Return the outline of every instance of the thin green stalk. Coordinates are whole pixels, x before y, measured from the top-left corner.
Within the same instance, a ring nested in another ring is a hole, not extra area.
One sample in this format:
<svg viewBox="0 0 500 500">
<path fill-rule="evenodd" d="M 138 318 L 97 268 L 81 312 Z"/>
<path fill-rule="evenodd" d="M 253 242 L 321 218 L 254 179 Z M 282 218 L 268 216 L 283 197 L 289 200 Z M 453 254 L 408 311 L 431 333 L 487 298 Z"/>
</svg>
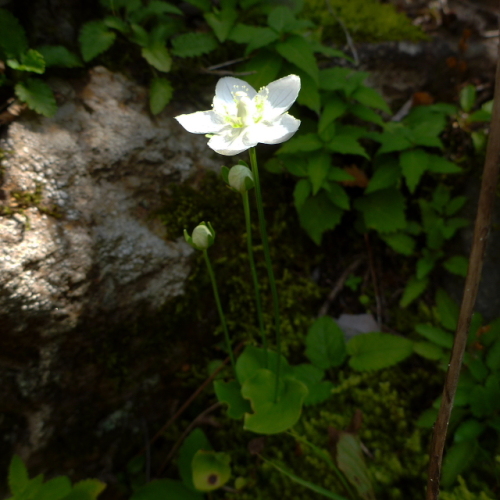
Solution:
<svg viewBox="0 0 500 500">
<path fill-rule="evenodd" d="M 242 194 L 244 209 L 246 228 L 248 253 L 254 287 L 255 293 L 256 308 L 257 312 L 259 327 L 262 338 L 263 346 L 265 350 L 265 366 L 268 367 L 267 352 L 268 346 L 266 333 L 264 327 L 264 323 L 262 309 L 262 303 L 259 285 L 255 265 L 253 253 L 251 221 L 249 201 L 248 192 L 245 190 Z"/>
<path fill-rule="evenodd" d="M 256 202 L 259 220 L 259 224 L 263 247 L 265 261 L 268 273 L 273 303 L 276 337 L 276 342 L 278 354 L 276 373 L 276 380 L 275 401 L 277 400 L 279 385 L 281 362 L 281 340 L 280 317 L 278 297 L 275 279 L 270 256 L 269 246 L 266 228 L 266 223 L 264 215 L 257 160 L 255 148 L 250 148 L 249 152 L 252 170 L 255 186 Z"/>
<path fill-rule="evenodd" d="M 234 356 L 229 337 L 225 316 L 223 312 L 220 300 L 216 281 L 214 272 L 211 265 L 206 248 L 203 253 L 212 285 L 217 307 L 225 338 L 226 346 L 231 362 L 233 370 L 236 375 L 235 365 L 235 361 Z"/>
</svg>

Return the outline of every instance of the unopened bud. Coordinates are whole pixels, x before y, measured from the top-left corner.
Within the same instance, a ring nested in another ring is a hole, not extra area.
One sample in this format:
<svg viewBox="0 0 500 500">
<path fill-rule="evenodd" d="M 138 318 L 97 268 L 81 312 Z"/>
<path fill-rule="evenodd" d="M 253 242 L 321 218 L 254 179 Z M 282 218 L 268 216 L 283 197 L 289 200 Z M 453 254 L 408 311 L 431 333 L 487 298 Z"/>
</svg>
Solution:
<svg viewBox="0 0 500 500">
<path fill-rule="evenodd" d="M 254 183 L 253 176 L 251 171 L 248 167 L 239 164 L 234 166 L 229 170 L 228 177 L 228 184 L 234 189 L 241 193 L 243 193 L 254 187 Z"/>
<path fill-rule="evenodd" d="M 184 236 L 186 241 L 194 248 L 198 250 L 205 250 L 209 248 L 213 243 L 215 238 L 215 233 L 210 223 L 206 224 L 203 222 L 193 230 L 192 236 L 189 236 L 186 230 L 184 230 Z"/>
</svg>

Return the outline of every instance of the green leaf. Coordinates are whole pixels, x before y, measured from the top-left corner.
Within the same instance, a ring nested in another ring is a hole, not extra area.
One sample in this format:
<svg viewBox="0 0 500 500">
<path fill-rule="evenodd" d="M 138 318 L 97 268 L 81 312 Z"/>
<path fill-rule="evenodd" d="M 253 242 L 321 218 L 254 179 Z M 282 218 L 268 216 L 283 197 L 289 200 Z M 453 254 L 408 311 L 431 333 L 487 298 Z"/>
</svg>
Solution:
<svg viewBox="0 0 500 500">
<path fill-rule="evenodd" d="M 333 91 L 346 89 L 348 87 L 347 78 L 352 74 L 354 70 L 337 66 L 335 67 L 320 71 L 319 76 L 319 88 L 323 90 Z"/>
<path fill-rule="evenodd" d="M 278 399 L 275 401 L 276 389 L 276 374 L 266 369 L 260 369 L 254 376 L 246 380 L 242 386 L 242 394 L 244 398 L 249 399 L 253 412 L 245 414 L 244 429 L 261 434 L 275 434 L 283 432 L 294 426 L 300 418 L 303 402 L 308 393 L 307 388 L 302 382 L 282 376 L 278 390 Z"/>
<path fill-rule="evenodd" d="M 296 22 L 295 17 L 289 8 L 284 6 L 279 6 L 274 9 L 269 13 L 268 18 L 268 25 L 278 33 L 281 34 L 285 33 L 289 31 L 291 26 L 293 30 L 293 27 Z"/>
<path fill-rule="evenodd" d="M 359 437 L 347 432 L 340 432 L 339 438 L 336 444 L 336 461 L 339 468 L 344 474 L 348 480 L 356 489 L 361 498 L 365 500 L 375 500 L 375 495 L 369 473 L 365 463 Z"/>
<path fill-rule="evenodd" d="M 433 408 L 429 408 L 423 412 L 417 421 L 416 424 L 418 427 L 429 428 L 429 429 L 433 426 L 436 421 L 438 412 L 437 409 Z"/>
<path fill-rule="evenodd" d="M 147 20 L 152 17 L 157 17 L 166 14 L 183 15 L 183 12 L 179 8 L 164 1 L 160 0 L 151 0 L 147 6 L 143 6 L 142 8 L 135 11 L 133 16 L 129 16 L 129 18 L 132 18 L 134 22 L 143 24 Z"/>
<path fill-rule="evenodd" d="M 288 141 L 278 150 L 276 154 L 291 154 L 299 152 L 310 152 L 315 151 L 322 148 L 323 144 L 318 135 L 313 133 L 308 134 L 295 136 Z"/>
<path fill-rule="evenodd" d="M 27 486 L 28 486 L 29 480 L 28 472 L 22 460 L 18 455 L 14 455 L 11 460 L 9 467 L 8 478 L 8 482 L 11 493 L 15 496 L 20 496 Z"/>
<path fill-rule="evenodd" d="M 227 39 L 230 32 L 237 18 L 237 12 L 233 9 L 227 8 L 221 10 L 217 15 L 213 13 L 208 13 L 204 15 L 205 19 L 214 32 L 219 42 L 223 43 Z"/>
<path fill-rule="evenodd" d="M 443 267 L 451 273 L 461 276 L 465 278 L 467 274 L 468 266 L 468 259 L 463 256 L 456 255 L 449 258 L 443 262 Z"/>
<path fill-rule="evenodd" d="M 383 125 L 383 120 L 381 116 L 371 109 L 363 105 L 359 104 L 351 104 L 349 107 L 349 113 L 352 114 L 365 121 L 374 123 L 381 126 Z"/>
<path fill-rule="evenodd" d="M 179 481 L 168 479 L 161 479 L 152 481 L 141 487 L 132 494 L 130 500 L 153 500 L 157 499 L 180 500 L 202 500 L 206 497 L 201 493 L 190 490 Z"/>
<path fill-rule="evenodd" d="M 230 461 L 231 459 L 229 454 L 221 452 L 198 450 L 193 457 L 191 465 L 192 469 L 193 484 L 197 490 L 207 492 L 212 491 L 221 487 L 228 481 L 231 475 Z"/>
<path fill-rule="evenodd" d="M 16 84 L 14 89 L 16 94 L 20 101 L 24 102 L 33 110 L 47 117 L 54 115 L 57 110 L 57 106 L 54 95 L 50 87 L 43 81 L 36 79 L 29 78 L 24 81 Z"/>
<path fill-rule="evenodd" d="M 393 188 L 389 188 L 373 192 L 355 200 L 354 207 L 363 213 L 363 215 L 366 227 L 377 230 L 382 233 L 392 233 L 397 231 L 406 227 L 405 212 L 405 200 L 402 194 L 397 190 Z"/>
<path fill-rule="evenodd" d="M 212 6 L 211 0 L 186 0 L 187 2 L 188 3 L 198 8 L 203 12 L 207 12 L 211 10 Z"/>
<path fill-rule="evenodd" d="M 455 301 L 446 293 L 444 289 L 440 288 L 436 291 L 436 306 L 439 319 L 442 325 L 448 330 L 455 331 L 457 326 L 458 316 L 459 312 L 459 308 Z"/>
<path fill-rule="evenodd" d="M 399 165 L 396 161 L 392 161 L 392 158 L 378 166 L 369 183 L 365 190 L 365 194 L 368 194 L 378 190 L 394 187 L 399 181 L 401 174 L 401 169 Z"/>
<path fill-rule="evenodd" d="M 454 442 L 457 443 L 461 442 L 475 439 L 480 436 L 487 426 L 475 419 L 471 418 L 461 423 L 454 433 Z"/>
<path fill-rule="evenodd" d="M 177 37 L 171 39 L 172 47 L 172 54 L 178 57 L 184 58 L 185 57 L 196 57 L 210 52 L 215 49 L 218 45 L 217 41 L 213 35 L 208 33 L 199 33 L 192 32 L 175 36 Z"/>
<path fill-rule="evenodd" d="M 474 85 L 470 84 L 461 89 L 460 96 L 460 105 L 462 109 L 466 112 L 470 112 L 475 103 L 476 99 L 476 89 Z"/>
<path fill-rule="evenodd" d="M 71 492 L 72 488 L 71 483 L 67 476 L 61 476 L 52 479 L 43 484 L 40 489 L 36 497 L 36 500 L 59 500 L 65 497 Z"/>
<path fill-rule="evenodd" d="M 292 367 L 293 371 L 294 377 L 305 385 L 308 390 L 308 394 L 304 400 L 304 405 L 307 406 L 318 404 L 323 402 L 331 396 L 331 391 L 334 385 L 329 381 L 322 380 L 324 376 L 324 371 L 310 364 L 301 364 Z"/>
<path fill-rule="evenodd" d="M 43 74 L 45 71 L 45 61 L 43 55 L 37 51 L 30 48 L 26 53 L 21 54 L 20 58 L 20 62 L 14 59 L 7 59 L 7 65 L 12 68 L 18 70 L 31 72 L 39 74 Z"/>
<path fill-rule="evenodd" d="M 128 34 L 130 29 L 129 24 L 124 21 L 120 18 L 115 16 L 108 16 L 103 19 L 103 21 L 106 27 L 114 29 L 122 33 L 123 34 Z"/>
<path fill-rule="evenodd" d="M 248 401 L 243 398 L 241 394 L 241 386 L 237 380 L 234 380 L 227 382 L 215 380 L 214 384 L 214 388 L 217 398 L 220 402 L 228 404 L 228 409 L 227 413 L 230 418 L 237 419 L 241 419 L 245 413 L 251 411 Z"/>
<path fill-rule="evenodd" d="M 418 333 L 438 346 L 443 347 L 447 349 L 451 349 L 453 345 L 453 335 L 449 332 L 435 326 L 427 324 L 418 324 L 415 328 Z"/>
<path fill-rule="evenodd" d="M 422 175 L 427 169 L 429 159 L 427 153 L 421 149 L 412 149 L 414 150 L 405 151 L 400 154 L 400 160 L 403 176 L 405 177 L 406 183 L 411 193 L 414 193 Z"/>
<path fill-rule="evenodd" d="M 351 181 L 355 180 L 355 178 L 343 169 L 339 167 L 332 167 L 329 172 L 327 176 L 328 180 L 336 182 Z"/>
<path fill-rule="evenodd" d="M 429 172 L 441 174 L 446 174 L 461 173 L 462 169 L 455 164 L 451 162 L 440 156 L 427 153 L 428 158 L 427 169 Z"/>
<path fill-rule="evenodd" d="M 164 78 L 158 77 L 152 80 L 151 82 L 149 98 L 149 102 L 151 113 L 155 115 L 161 112 L 170 101 L 173 94 L 173 90 L 169 80 Z"/>
<path fill-rule="evenodd" d="M 414 277 L 409 280 L 406 286 L 401 299 L 399 303 L 400 307 L 406 307 L 423 293 L 427 287 L 429 283 L 428 277 L 421 279 Z"/>
<path fill-rule="evenodd" d="M 275 468 L 280 472 L 296 483 L 312 491 L 332 500 L 347 500 L 347 499 L 311 482 L 301 478 L 296 475 L 288 470 L 281 464 L 277 462 L 271 461 L 263 457 L 261 457 L 265 462 L 269 464 Z"/>
<path fill-rule="evenodd" d="M 445 215 L 450 216 L 456 214 L 463 206 L 467 201 L 469 197 L 463 196 L 458 196 L 454 198 L 444 207 L 444 211 Z"/>
<path fill-rule="evenodd" d="M 389 246 L 397 252 L 408 256 L 413 255 L 416 243 L 413 237 L 401 232 L 395 232 L 397 233 L 383 234 L 382 233 L 381 237 Z"/>
<path fill-rule="evenodd" d="M 329 154 L 321 151 L 317 151 L 319 152 L 315 152 L 309 156 L 307 164 L 307 170 L 308 176 L 312 186 L 312 192 L 313 196 L 317 194 L 323 183 L 326 177 L 328 172 L 331 165 L 331 159 Z"/>
<path fill-rule="evenodd" d="M 94 499 L 106 488 L 106 484 L 96 479 L 86 479 L 78 482 L 73 485 L 72 493 L 83 493 L 87 495 L 85 498 Z"/>
<path fill-rule="evenodd" d="M 301 89 L 298 96 L 297 100 L 298 104 L 302 105 L 307 107 L 319 115 L 320 111 L 321 102 L 321 98 L 318 90 L 317 83 L 306 73 L 298 68 L 294 67 L 293 69 L 294 73 L 298 75 L 301 81 Z"/>
<path fill-rule="evenodd" d="M 28 50 L 28 42 L 24 28 L 21 26 L 18 20 L 12 13 L 5 9 L 0 8 L 0 47 L 8 58 L 17 58 Z"/>
<path fill-rule="evenodd" d="M 327 144 L 327 148 L 331 151 L 343 154 L 350 154 L 359 155 L 369 159 L 369 157 L 365 150 L 359 143 L 356 138 L 351 135 L 345 134 L 340 134 L 336 136 L 335 135 L 334 139 Z"/>
<path fill-rule="evenodd" d="M 328 99 L 325 105 L 321 114 L 318 129 L 320 133 L 325 130 L 328 125 L 329 125 L 335 120 L 343 115 L 346 111 L 348 107 L 344 100 L 337 96 L 333 96 Z"/>
<path fill-rule="evenodd" d="M 48 67 L 57 66 L 70 68 L 82 66 L 82 63 L 78 56 L 73 53 L 63 46 L 59 45 L 46 45 L 38 48 L 38 50 L 42 55 L 45 61 L 45 65 Z"/>
<path fill-rule="evenodd" d="M 185 439 L 180 448 L 178 462 L 179 473 L 185 486 L 191 490 L 194 490 L 191 464 L 195 455 L 198 450 L 204 450 L 211 451 L 212 447 L 205 434 L 198 426 Z"/>
<path fill-rule="evenodd" d="M 444 488 L 450 488 L 456 480 L 459 474 L 462 474 L 474 461 L 478 448 L 478 444 L 476 440 L 467 440 L 452 445 L 447 452 L 444 458 L 442 472 L 442 477 L 441 481 Z"/>
<path fill-rule="evenodd" d="M 388 367 L 398 363 L 408 357 L 413 351 L 413 343 L 405 338 L 390 334 L 378 332 L 371 332 L 358 335 L 350 339 L 347 345 L 347 351 L 350 356 L 349 365 L 354 369 L 359 371 L 376 370 Z"/>
<path fill-rule="evenodd" d="M 443 144 L 442 142 L 429 125 L 429 123 L 423 123 L 412 129 L 412 136 L 413 142 L 417 145 L 429 147 L 433 147 L 443 149 Z"/>
<path fill-rule="evenodd" d="M 442 358 L 444 353 L 442 349 L 438 346 L 433 343 L 429 342 L 415 342 L 413 348 L 414 352 L 427 359 L 437 361 Z"/>
<path fill-rule="evenodd" d="M 364 105 L 374 108 L 379 109 L 391 115 L 391 110 L 381 95 L 374 89 L 367 87 L 362 86 L 356 89 L 351 96 L 351 97 L 359 102 Z"/>
<path fill-rule="evenodd" d="M 343 332 L 334 320 L 329 316 L 322 316 L 315 321 L 308 331 L 305 342 L 306 346 L 305 354 L 312 363 L 317 367 L 321 369 L 326 369 L 338 366 L 342 364 L 346 356 L 346 347 Z"/>
<path fill-rule="evenodd" d="M 172 60 L 170 55 L 165 45 L 160 42 L 153 42 L 150 46 L 143 48 L 141 52 L 143 57 L 146 59 L 149 64 L 158 70 L 164 72 L 169 72 L 172 64 Z"/>
<path fill-rule="evenodd" d="M 294 191 L 294 203 L 298 212 L 306 200 L 311 194 L 312 187 L 310 181 L 307 179 L 302 179 L 297 182 Z"/>
<path fill-rule="evenodd" d="M 249 84 L 258 89 L 275 80 L 278 75 L 284 60 L 277 53 L 266 50 L 261 50 L 247 63 L 243 66 L 243 70 L 247 72 L 255 71 L 255 73 L 245 77 L 245 79 Z"/>
<path fill-rule="evenodd" d="M 131 29 L 131 33 L 129 35 L 130 40 L 138 45 L 143 48 L 147 47 L 151 44 L 149 34 L 143 27 L 136 23 L 130 25 Z M 163 43 L 157 40 L 157 41 L 153 43 L 158 43 L 159 45 L 163 45 Z"/>
<path fill-rule="evenodd" d="M 486 358 L 486 365 L 493 371 L 500 371 L 500 341 L 496 341 L 490 349 L 488 350 Z"/>
<path fill-rule="evenodd" d="M 255 50 L 263 47 L 270 46 L 274 42 L 279 39 L 279 35 L 273 30 L 269 28 L 263 27 L 257 27 L 254 35 L 249 42 L 245 50 L 245 55 L 249 55 Z"/>
<path fill-rule="evenodd" d="M 320 191 L 316 196 L 308 198 L 301 207 L 298 212 L 299 218 L 301 225 L 316 244 L 320 245 L 323 233 L 328 230 L 332 229 L 338 225 L 342 217 L 343 211 L 332 203 L 325 191 Z"/>
<path fill-rule="evenodd" d="M 434 268 L 439 254 L 434 255 L 429 253 L 425 253 L 424 256 L 417 261 L 416 272 L 416 277 L 420 280 L 427 276 Z"/>
<path fill-rule="evenodd" d="M 79 38 L 80 48 L 84 61 L 88 62 L 107 50 L 112 46 L 115 40 L 116 36 L 115 32 L 110 31 L 104 22 L 100 20 L 95 21 L 90 21 L 84 24 L 80 31 Z"/>
<path fill-rule="evenodd" d="M 278 43 L 276 46 L 276 51 L 285 59 L 304 71 L 318 84 L 319 78 L 319 70 L 311 47 L 303 37 L 298 35 L 291 35 L 286 41 Z"/>
<path fill-rule="evenodd" d="M 404 129 L 395 129 L 391 131 L 387 130 L 380 135 L 378 140 L 381 142 L 381 146 L 377 152 L 378 155 L 384 153 L 399 151 L 403 151 L 412 147 L 412 143 L 404 132 Z"/>
<path fill-rule="evenodd" d="M 280 373 L 282 377 L 287 377 L 292 376 L 292 371 L 285 357 L 281 355 L 279 356 L 275 351 L 267 350 L 250 345 L 245 348 L 243 352 L 238 358 L 236 365 L 236 374 L 239 382 L 243 385 L 245 381 L 254 376 L 262 368 L 268 368 L 276 374 L 277 369 L 278 359 L 280 359 Z"/>
<path fill-rule="evenodd" d="M 325 182 L 323 185 L 328 197 L 333 204 L 340 208 L 344 210 L 350 210 L 350 200 L 348 195 L 344 188 L 336 182 Z"/>
</svg>

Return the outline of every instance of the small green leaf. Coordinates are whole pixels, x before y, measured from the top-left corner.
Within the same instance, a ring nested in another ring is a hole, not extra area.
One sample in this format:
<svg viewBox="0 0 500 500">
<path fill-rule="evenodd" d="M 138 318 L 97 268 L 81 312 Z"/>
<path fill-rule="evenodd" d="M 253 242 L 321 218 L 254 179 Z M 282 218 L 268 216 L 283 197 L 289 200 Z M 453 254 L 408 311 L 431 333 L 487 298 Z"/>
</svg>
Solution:
<svg viewBox="0 0 500 500">
<path fill-rule="evenodd" d="M 172 64 L 172 60 L 170 55 L 165 45 L 160 42 L 153 42 L 150 46 L 143 48 L 141 52 L 143 57 L 146 59 L 149 64 L 158 70 L 164 72 L 169 72 Z"/>
<path fill-rule="evenodd" d="M 428 158 L 427 169 L 429 172 L 441 174 L 446 174 L 461 173 L 462 169 L 455 164 L 451 162 L 440 156 L 427 153 Z"/>
<path fill-rule="evenodd" d="M 469 197 L 463 196 L 458 196 L 454 198 L 444 207 L 444 211 L 445 215 L 449 216 L 454 215 L 460 210 L 467 201 Z"/>
<path fill-rule="evenodd" d="M 294 67 L 293 69 L 294 73 L 300 77 L 301 83 L 301 89 L 298 96 L 297 100 L 298 104 L 302 105 L 307 107 L 319 115 L 320 113 L 321 99 L 317 84 L 308 74 L 298 68 Z"/>
<path fill-rule="evenodd" d="M 229 454 L 221 452 L 198 450 L 195 454 L 191 462 L 193 483 L 195 488 L 200 491 L 207 492 L 212 491 L 221 487 L 230 479 L 231 473 L 230 463 L 231 459 Z"/>
<path fill-rule="evenodd" d="M 418 333 L 438 346 L 443 347 L 447 349 L 451 349 L 453 344 L 453 335 L 449 332 L 435 326 L 427 324 L 418 324 L 415 328 Z"/>
<path fill-rule="evenodd" d="M 405 233 L 399 232 L 394 233 L 386 234 L 382 234 L 381 237 L 392 249 L 401 254 L 409 256 L 413 254 L 416 244 L 415 239 Z"/>
<path fill-rule="evenodd" d="M 428 277 L 421 279 L 414 277 L 409 280 L 404 290 L 403 295 L 399 303 L 400 307 L 406 307 L 423 293 L 427 287 L 429 283 Z"/>
<path fill-rule="evenodd" d="M 380 135 L 378 139 L 381 144 L 381 146 L 377 152 L 377 155 L 390 152 L 401 151 L 408 149 L 412 147 L 412 143 L 402 129 L 395 129 L 391 131 L 386 130 Z"/>
<path fill-rule="evenodd" d="M 456 255 L 449 258 L 443 262 L 443 267 L 451 273 L 464 277 L 466 277 L 468 268 L 468 259 L 463 256 Z"/>
<path fill-rule="evenodd" d="M 8 482 L 11 493 L 16 497 L 21 495 L 28 485 L 29 479 L 28 472 L 24 463 L 18 455 L 14 455 L 11 460 L 9 467 L 8 478 Z"/>
<path fill-rule="evenodd" d="M 150 90 L 149 101 L 151 113 L 156 115 L 161 112 L 170 101 L 173 94 L 173 90 L 171 85 L 169 81 L 165 78 L 157 77 L 152 80 Z"/>
<path fill-rule="evenodd" d="M 461 474 L 473 463 L 479 446 L 476 440 L 466 440 L 451 446 L 444 457 L 441 482 L 442 482 L 444 488 L 450 488 L 456 480 L 459 474 Z"/>
<path fill-rule="evenodd" d="M 243 385 L 245 381 L 254 376 L 262 368 L 268 368 L 276 374 L 277 369 L 278 359 L 280 359 L 280 373 L 282 377 L 292 376 L 292 370 L 285 357 L 281 355 L 279 356 L 275 351 L 267 350 L 250 345 L 245 348 L 243 352 L 238 358 L 236 365 L 236 374 L 239 382 Z"/>
<path fill-rule="evenodd" d="M 281 69 L 283 62 L 283 60 L 277 53 L 266 50 L 261 50 L 242 67 L 245 72 L 254 72 L 244 78 L 249 84 L 258 89 L 266 85 L 270 82 L 275 80 Z"/>
<path fill-rule="evenodd" d="M 213 35 L 208 33 L 200 33 L 191 32 L 179 35 L 171 39 L 172 47 L 172 54 L 178 57 L 196 57 L 210 52 L 215 49 L 218 45 L 217 41 Z"/>
<path fill-rule="evenodd" d="M 394 187 L 399 181 L 401 174 L 401 169 L 399 165 L 396 161 L 391 161 L 390 159 L 378 166 L 369 183 L 365 191 L 365 195 L 378 190 Z"/>
<path fill-rule="evenodd" d="M 211 0 L 186 0 L 187 2 L 188 3 L 198 8 L 203 12 L 207 12 L 211 10 L 212 6 Z"/>
<path fill-rule="evenodd" d="M 115 32 L 110 31 L 104 22 L 100 20 L 95 21 L 90 21 L 84 24 L 80 31 L 79 38 L 80 48 L 84 61 L 87 62 L 93 59 L 110 48 L 114 43 L 116 36 Z"/>
<path fill-rule="evenodd" d="M 311 154 L 308 160 L 308 164 L 307 168 L 308 176 L 312 186 L 312 192 L 313 196 L 317 194 L 323 183 L 327 175 L 329 169 L 331 165 L 331 159 L 329 154 L 321 151 L 319 151 Z"/>
<path fill-rule="evenodd" d="M 237 18 L 237 12 L 233 9 L 228 8 L 220 10 L 217 15 L 213 13 L 208 13 L 204 15 L 205 19 L 214 32 L 219 42 L 223 43 L 227 39 L 230 32 Z"/>
<path fill-rule="evenodd" d="M 395 335 L 378 332 L 372 332 L 358 335 L 350 339 L 347 345 L 347 351 L 350 356 L 349 365 L 354 369 L 359 371 L 376 370 L 391 366 L 407 358 L 413 351 L 413 343 L 407 339 Z"/>
<path fill-rule="evenodd" d="M 278 43 L 276 46 L 276 51 L 285 59 L 305 71 L 317 84 L 319 80 L 319 70 L 311 47 L 303 37 L 298 35 L 291 35 L 286 41 Z"/>
<path fill-rule="evenodd" d="M 227 413 L 230 418 L 237 419 L 241 419 L 245 413 L 251 411 L 248 401 L 243 398 L 241 394 L 241 386 L 237 380 L 233 380 L 228 382 L 220 381 L 214 381 L 214 387 L 215 393 L 219 402 L 225 403 L 228 405 L 228 409 Z"/>
<path fill-rule="evenodd" d="M 310 196 L 312 188 L 311 184 L 308 179 L 302 179 L 297 182 L 294 191 L 294 203 L 298 212 L 302 206 L 305 202 L 308 197 Z"/>
<path fill-rule="evenodd" d="M 458 320 L 459 308 L 455 301 L 446 293 L 444 289 L 439 288 L 436 293 L 436 306 L 439 319 L 442 325 L 447 329 L 452 331 L 456 331 L 457 322 Z"/>
<path fill-rule="evenodd" d="M 73 489 L 70 495 L 75 495 L 75 500 L 82 498 L 82 494 L 86 495 L 85 498 L 93 499 L 97 498 L 100 493 L 106 488 L 106 484 L 96 479 L 86 479 L 78 482 L 73 485 Z"/>
<path fill-rule="evenodd" d="M 415 342 L 413 348 L 414 352 L 427 359 L 436 361 L 442 358 L 444 353 L 442 349 L 438 346 L 433 343 L 429 342 Z"/>
<path fill-rule="evenodd" d="M 343 332 L 334 320 L 329 316 L 322 316 L 315 321 L 308 331 L 305 342 L 306 346 L 305 354 L 312 363 L 317 367 L 321 369 L 326 369 L 338 366 L 342 364 L 346 355 L 346 347 Z"/>
<path fill-rule="evenodd" d="M 363 105 L 359 104 L 351 104 L 349 107 L 349 113 L 354 115 L 363 120 L 369 122 L 374 123 L 381 126 L 383 125 L 383 120 L 381 116 L 377 113 L 371 109 Z"/>
<path fill-rule="evenodd" d="M 350 200 L 348 195 L 344 188 L 336 182 L 325 182 L 323 185 L 324 190 L 327 192 L 327 195 L 332 203 L 338 207 L 344 210 L 350 210 Z"/>
<path fill-rule="evenodd" d="M 327 126 L 335 120 L 343 115 L 346 111 L 348 107 L 344 100 L 337 96 L 331 96 L 326 103 L 321 114 L 318 129 L 320 133 L 325 130 Z"/>
<path fill-rule="evenodd" d="M 269 46 L 274 42 L 279 39 L 279 35 L 273 30 L 269 28 L 263 27 L 258 27 L 250 41 L 249 41 L 245 50 L 245 56 L 250 54 L 257 49 L 264 47 Z"/>
<path fill-rule="evenodd" d="M 391 115 L 391 110 L 379 92 L 374 89 L 367 87 L 362 86 L 355 90 L 351 96 L 351 97 L 359 102 L 364 105 L 374 108 L 379 109 Z"/>
<path fill-rule="evenodd" d="M 201 493 L 189 489 L 179 481 L 168 479 L 162 479 L 158 480 L 154 480 L 137 489 L 131 496 L 130 500 L 152 500 L 157 499 L 180 500 L 204 500 L 205 496 Z"/>
<path fill-rule="evenodd" d="M 106 27 L 114 29 L 122 33 L 122 34 L 126 34 L 129 32 L 130 28 L 129 29 L 129 24 L 124 21 L 120 18 L 115 16 L 108 16 L 103 19 L 103 21 Z"/>
<path fill-rule="evenodd" d="M 0 8 L 0 47 L 5 53 L 8 58 L 17 58 L 28 50 L 28 43 L 25 31 L 15 16 L 6 9 Z"/>
<path fill-rule="evenodd" d="M 54 115 L 57 110 L 57 106 L 54 95 L 50 87 L 43 81 L 36 79 L 29 78 L 22 82 L 17 83 L 15 86 L 15 92 L 17 96 L 21 101 L 26 103 L 33 110 L 47 117 Z"/>
<path fill-rule="evenodd" d="M 319 88 L 323 90 L 333 91 L 340 90 L 344 90 L 348 86 L 347 81 L 348 77 L 354 73 L 352 69 L 345 68 L 338 66 L 320 71 L 319 76 Z"/>
<path fill-rule="evenodd" d="M 400 160 L 403 176 L 405 177 L 406 183 L 411 193 L 414 193 L 415 189 L 417 186 L 423 173 L 427 170 L 429 159 L 427 153 L 421 149 L 412 149 L 414 150 L 405 151 L 400 154 Z"/>
<path fill-rule="evenodd" d="M 67 476 L 61 476 L 52 479 L 43 484 L 40 489 L 36 497 L 36 500 L 59 500 L 64 498 L 71 492 L 72 488 L 71 483 Z"/>
<path fill-rule="evenodd" d="M 304 401 L 304 405 L 307 406 L 321 403 L 330 397 L 333 384 L 329 381 L 322 380 L 324 376 L 324 371 L 310 364 L 301 364 L 292 367 L 293 371 L 294 377 L 305 385 L 309 391 Z"/>
<path fill-rule="evenodd" d="M 191 466 L 193 458 L 198 450 L 212 450 L 212 447 L 205 434 L 198 426 L 185 439 L 180 448 L 178 462 L 179 473 L 185 486 L 191 490 L 194 490 L 194 487 L 192 475 L 192 468 Z"/>
<path fill-rule="evenodd" d="M 460 105 L 462 109 L 466 112 L 470 112 L 475 103 L 476 99 L 476 89 L 474 85 L 470 84 L 461 89 L 460 96 Z"/>
<path fill-rule="evenodd" d="M 487 353 L 486 360 L 486 365 L 493 371 L 500 371 L 500 341 L 496 341 L 490 348 Z"/>
<path fill-rule="evenodd" d="M 268 25 L 278 33 L 281 34 L 286 32 L 294 25 L 296 21 L 295 17 L 289 8 L 284 6 L 279 6 L 274 9 L 269 13 L 268 18 Z"/>
<path fill-rule="evenodd" d="M 82 63 L 78 56 L 73 53 L 63 46 L 59 45 L 44 45 L 46 46 L 39 47 L 38 50 L 43 56 L 46 66 L 50 67 L 54 66 L 71 68 L 76 67 L 82 66 Z"/>
<path fill-rule="evenodd" d="M 346 134 L 340 134 L 336 136 L 335 135 L 334 139 L 327 144 L 327 148 L 331 151 L 343 154 L 350 154 L 359 155 L 369 159 L 369 157 L 364 148 L 362 147 L 354 136 Z"/>
<path fill-rule="evenodd" d="M 310 152 L 315 151 L 322 148 L 323 144 L 318 135 L 313 133 L 308 133 L 310 134 L 300 135 L 293 137 L 282 146 L 277 152 L 277 154 L 291 154 L 299 152 Z"/>
<path fill-rule="evenodd" d="M 423 412 L 415 424 L 419 427 L 426 428 L 432 428 L 432 427 L 436 421 L 438 412 L 437 409 L 433 408 L 429 408 Z"/>
<path fill-rule="evenodd" d="M 39 52 L 30 48 L 26 53 L 21 54 L 20 58 L 20 62 L 14 59 L 7 59 L 7 65 L 16 70 L 25 71 L 41 74 L 45 73 L 45 61 L 43 55 Z"/>
<path fill-rule="evenodd" d="M 461 423 L 454 433 L 454 442 L 458 443 L 464 441 L 475 439 L 480 436 L 487 426 L 475 419 L 471 418 Z"/>
</svg>

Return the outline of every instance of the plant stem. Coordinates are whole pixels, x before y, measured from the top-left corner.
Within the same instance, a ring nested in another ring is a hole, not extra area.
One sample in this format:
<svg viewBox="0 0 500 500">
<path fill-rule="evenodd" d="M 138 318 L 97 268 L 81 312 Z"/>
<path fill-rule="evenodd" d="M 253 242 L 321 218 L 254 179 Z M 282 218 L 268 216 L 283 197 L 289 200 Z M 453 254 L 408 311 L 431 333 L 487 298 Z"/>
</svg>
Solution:
<svg viewBox="0 0 500 500">
<path fill-rule="evenodd" d="M 211 281 L 216 302 L 217 307 L 225 338 L 226 346 L 231 362 L 233 370 L 236 375 L 234 354 L 231 345 L 228 331 L 224 313 L 223 312 L 219 296 L 217 285 L 215 278 L 214 272 L 211 265 L 207 250 L 203 250 L 203 253 L 209 274 Z"/>
<path fill-rule="evenodd" d="M 450 362 L 444 385 L 441 404 L 435 425 L 431 443 L 426 500 L 437 500 L 439 496 L 442 458 L 450 416 L 459 379 L 461 366 L 474 306 L 480 281 L 489 230 L 494 206 L 496 189 L 498 181 L 500 160 L 500 57 L 497 62 L 494 102 L 489 136 L 479 198 L 468 271 L 465 282 L 464 290 Z"/>
<path fill-rule="evenodd" d="M 269 246 L 266 228 L 266 223 L 264 215 L 257 160 L 255 148 L 250 148 L 249 152 L 255 187 L 256 202 L 259 220 L 259 224 L 263 247 L 265 261 L 268 273 L 273 303 L 276 337 L 276 342 L 278 355 L 276 371 L 276 378 L 275 401 L 277 401 L 279 385 L 281 362 L 281 340 L 280 317 L 278 297 L 275 279 L 270 256 Z"/>
<path fill-rule="evenodd" d="M 248 192 L 244 190 L 242 197 L 244 208 L 246 228 L 248 253 L 254 287 L 257 313 L 260 332 L 261 333 L 263 346 L 265 350 L 265 366 L 268 368 L 267 338 L 265 330 L 262 309 L 262 304 L 260 290 L 254 261 L 252 240 L 250 208 L 249 201 Z"/>
</svg>

